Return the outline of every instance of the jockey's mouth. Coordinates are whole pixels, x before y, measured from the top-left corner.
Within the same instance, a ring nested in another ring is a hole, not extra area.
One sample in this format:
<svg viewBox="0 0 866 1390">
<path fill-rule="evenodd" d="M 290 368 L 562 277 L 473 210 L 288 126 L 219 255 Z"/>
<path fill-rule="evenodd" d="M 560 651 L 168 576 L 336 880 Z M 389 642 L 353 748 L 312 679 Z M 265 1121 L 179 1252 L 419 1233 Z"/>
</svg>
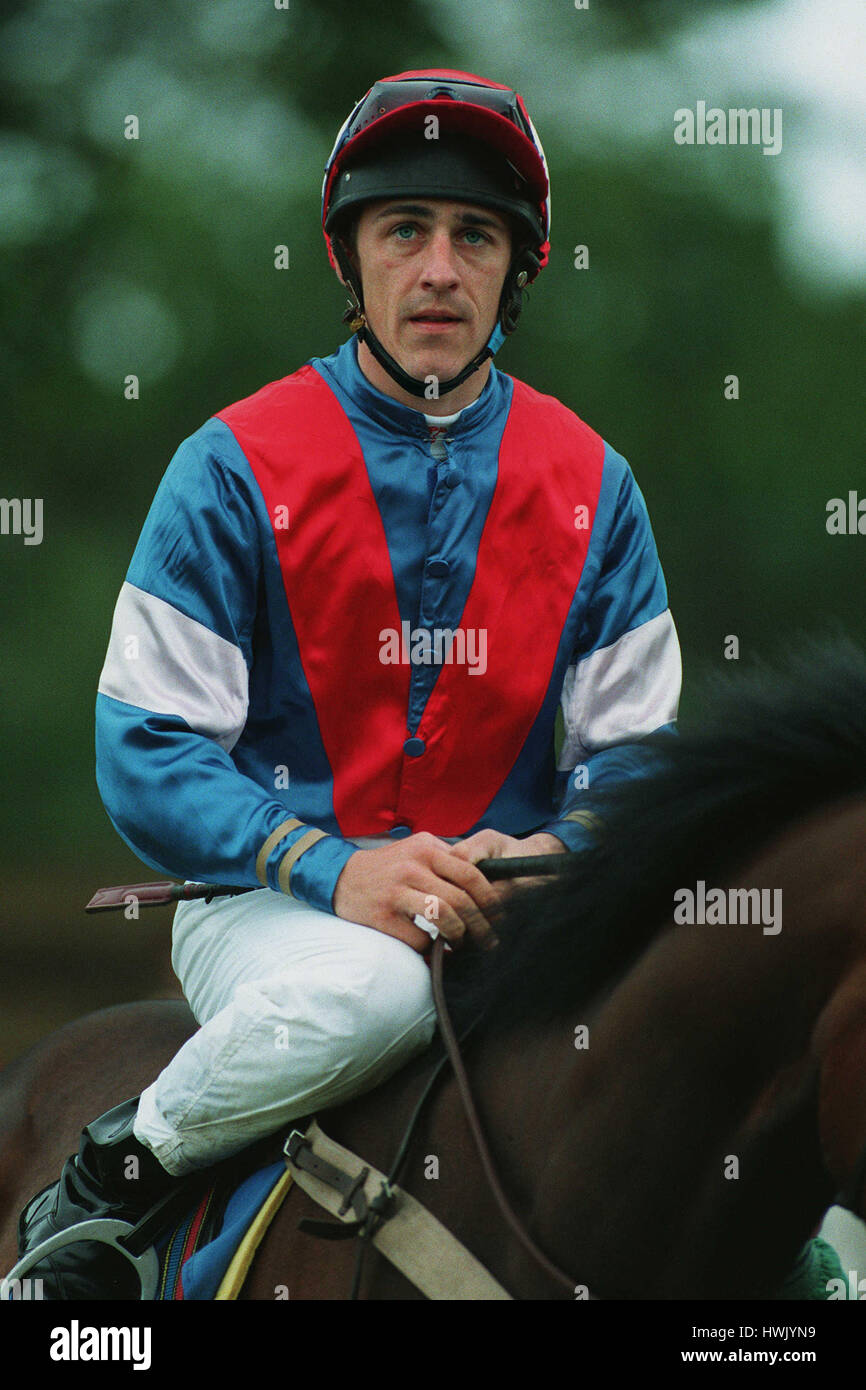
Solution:
<svg viewBox="0 0 866 1390">
<path fill-rule="evenodd" d="M 436 310 L 431 310 L 410 317 L 409 321 L 416 324 L 441 326 L 454 324 L 463 322 L 462 317 L 451 314 L 446 311 Z"/>
</svg>

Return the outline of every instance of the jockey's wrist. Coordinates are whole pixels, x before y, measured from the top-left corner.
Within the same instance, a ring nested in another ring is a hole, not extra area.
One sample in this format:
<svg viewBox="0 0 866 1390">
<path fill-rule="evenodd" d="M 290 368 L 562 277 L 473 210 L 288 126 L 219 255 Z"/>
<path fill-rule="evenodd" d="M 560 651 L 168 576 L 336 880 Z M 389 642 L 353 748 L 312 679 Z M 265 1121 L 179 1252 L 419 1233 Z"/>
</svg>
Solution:
<svg viewBox="0 0 866 1390">
<path fill-rule="evenodd" d="M 549 824 L 541 833 L 552 835 L 560 841 L 569 852 L 579 852 L 593 847 L 604 832 L 604 824 L 600 817 L 593 813 L 585 810 L 575 810 L 562 816 L 556 821 Z"/>
<path fill-rule="evenodd" d="M 558 836 L 550 832 L 538 832 L 522 842 L 524 852 L 531 855 L 540 854 L 551 854 L 567 852 L 567 847 Z"/>
<path fill-rule="evenodd" d="M 324 835 L 300 854 L 291 867 L 290 876 L 290 896 L 322 911 L 334 913 L 333 899 L 338 879 L 349 859 L 358 852 L 358 846 L 340 836 Z"/>
</svg>

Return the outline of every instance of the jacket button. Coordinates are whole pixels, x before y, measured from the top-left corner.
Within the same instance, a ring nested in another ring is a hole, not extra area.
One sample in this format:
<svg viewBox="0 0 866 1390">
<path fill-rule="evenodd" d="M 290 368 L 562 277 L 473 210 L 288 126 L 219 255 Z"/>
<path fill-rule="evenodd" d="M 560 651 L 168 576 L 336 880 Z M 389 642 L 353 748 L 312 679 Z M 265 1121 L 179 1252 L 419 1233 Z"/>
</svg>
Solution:
<svg viewBox="0 0 866 1390">
<path fill-rule="evenodd" d="M 396 825 L 388 832 L 391 837 L 396 839 L 405 838 L 412 835 L 412 831 L 410 827 L 406 825 Z"/>
<path fill-rule="evenodd" d="M 441 578 L 447 576 L 450 571 L 450 566 L 448 562 L 443 560 L 430 560 L 426 567 L 428 575 L 435 578 Z"/>
<path fill-rule="evenodd" d="M 463 472 L 459 469 L 455 469 L 445 476 L 444 481 L 445 485 L 450 488 L 454 488 L 463 481 Z"/>
<path fill-rule="evenodd" d="M 417 757 L 423 754 L 426 746 L 423 739 L 416 737 L 411 737 L 404 742 L 403 749 L 404 753 L 411 757 Z"/>
</svg>

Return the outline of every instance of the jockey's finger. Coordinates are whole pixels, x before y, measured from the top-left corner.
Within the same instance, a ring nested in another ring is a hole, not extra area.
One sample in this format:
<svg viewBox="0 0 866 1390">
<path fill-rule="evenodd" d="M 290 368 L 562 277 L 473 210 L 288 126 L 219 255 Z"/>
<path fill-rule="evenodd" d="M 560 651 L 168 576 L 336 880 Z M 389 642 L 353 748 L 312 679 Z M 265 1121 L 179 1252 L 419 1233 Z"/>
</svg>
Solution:
<svg viewBox="0 0 866 1390">
<path fill-rule="evenodd" d="M 495 914 L 507 892 L 507 885 L 501 882 L 491 883 L 474 864 L 449 851 L 435 853 L 431 859 L 431 869 L 441 878 L 452 884 L 470 898 L 484 917 L 488 918 Z"/>
<path fill-rule="evenodd" d="M 520 855 L 523 851 L 523 843 L 514 837 L 491 829 L 485 829 L 449 847 L 451 854 L 473 864 L 483 859 L 505 857 L 509 855 Z"/>
<path fill-rule="evenodd" d="M 429 921 L 451 945 L 460 945 L 467 934 L 476 944 L 487 947 L 496 944 L 495 936 L 490 922 L 472 898 L 450 881 L 439 879 L 431 873 L 420 883 L 408 889 L 404 899 L 405 910 L 411 914 L 417 914 Z"/>
</svg>

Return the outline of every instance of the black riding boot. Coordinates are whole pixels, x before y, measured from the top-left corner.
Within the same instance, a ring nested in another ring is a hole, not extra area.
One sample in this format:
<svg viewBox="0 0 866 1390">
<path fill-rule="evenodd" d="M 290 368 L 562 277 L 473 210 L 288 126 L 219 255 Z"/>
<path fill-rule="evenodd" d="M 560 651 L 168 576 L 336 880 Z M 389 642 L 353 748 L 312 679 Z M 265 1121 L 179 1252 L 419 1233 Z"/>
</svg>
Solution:
<svg viewBox="0 0 866 1390">
<path fill-rule="evenodd" d="M 134 1097 L 102 1115 L 83 1130 L 77 1156 L 71 1156 L 65 1163 L 59 1180 L 32 1197 L 19 1218 L 19 1256 L 25 1255 L 43 1241 L 77 1223 L 98 1218 L 138 1221 L 151 1206 L 181 1181 L 167 1172 L 155 1157 L 132 1133 L 140 1097 Z M 47 1300 L 134 1300 L 140 1297 L 139 1278 L 134 1268 L 117 1250 L 101 1242 L 81 1241 L 51 1253 L 27 1272 L 27 1278 L 42 1279 L 42 1296 Z"/>
</svg>

